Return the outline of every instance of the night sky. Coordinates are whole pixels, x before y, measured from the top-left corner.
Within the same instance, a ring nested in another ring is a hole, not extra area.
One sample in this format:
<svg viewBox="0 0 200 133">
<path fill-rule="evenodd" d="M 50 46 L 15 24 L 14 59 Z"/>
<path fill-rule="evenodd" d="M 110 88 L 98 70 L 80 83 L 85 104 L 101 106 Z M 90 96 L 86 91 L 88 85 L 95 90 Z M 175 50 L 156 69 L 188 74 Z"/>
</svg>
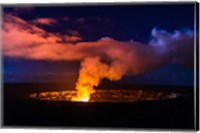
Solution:
<svg viewBox="0 0 200 133">
<path fill-rule="evenodd" d="M 77 42 L 91 42 L 96 41 L 104 37 L 109 37 L 119 41 L 128 41 L 133 40 L 137 42 L 141 42 L 147 44 L 152 40 L 152 29 L 157 28 L 166 30 L 168 32 L 172 32 L 175 30 L 180 30 L 184 31 L 188 29 L 194 30 L 194 4 L 167 4 L 161 5 L 157 4 L 141 5 L 134 4 L 136 5 L 117 5 L 109 6 L 111 5 L 97 6 L 74 6 L 58 5 L 40 6 L 6 7 L 3 8 L 3 16 L 11 15 L 33 24 L 47 32 L 55 35 L 62 36 L 67 35 L 72 37 L 69 43 L 76 45 Z M 58 61 L 44 60 L 40 60 L 3 55 L 3 78 L 4 82 L 67 82 L 75 82 L 78 76 L 80 61 L 68 61 L 62 60 Z M 194 82 L 194 72 L 193 68 L 174 63 L 168 63 L 161 67 L 146 73 L 135 76 L 124 76 L 120 82 L 125 82 L 139 84 L 164 85 L 186 85 L 192 86 Z M 39 18 L 51 18 L 57 21 L 42 21 L 35 21 Z M 60 40 L 63 44 L 66 41 Z M 5 47 L 4 42 L 2 47 Z M 11 36 L 10 39 L 14 39 Z"/>
</svg>

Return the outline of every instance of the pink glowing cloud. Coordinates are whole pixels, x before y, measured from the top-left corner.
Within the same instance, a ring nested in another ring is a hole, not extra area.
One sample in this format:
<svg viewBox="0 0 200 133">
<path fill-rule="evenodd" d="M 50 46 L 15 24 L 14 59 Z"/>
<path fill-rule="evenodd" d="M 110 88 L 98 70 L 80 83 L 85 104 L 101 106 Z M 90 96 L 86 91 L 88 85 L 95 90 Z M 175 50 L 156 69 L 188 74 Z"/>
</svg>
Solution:
<svg viewBox="0 0 200 133">
<path fill-rule="evenodd" d="M 32 52 L 38 51 L 36 52 L 42 51 L 38 48 L 42 47 L 44 53 L 48 47 L 56 47 L 63 44 L 57 42 L 65 41 L 68 42 L 75 42 L 82 39 L 80 37 L 76 36 L 67 35 L 63 35 L 63 36 L 58 34 L 50 33 L 40 28 L 35 25 L 24 20 L 18 17 L 10 15 L 6 15 L 4 18 L 3 27 L 3 34 L 2 38 L 3 42 L 3 49 L 4 55 L 9 56 L 23 57 L 24 56 L 29 58 L 29 56 L 25 56 L 28 52 L 31 57 L 31 52 Z M 37 57 L 38 57 L 38 53 L 37 52 Z M 44 47 L 45 45 L 46 49 Z"/>
<path fill-rule="evenodd" d="M 189 66 L 193 66 L 193 62 L 191 60 L 193 57 L 193 49 L 194 45 L 193 38 L 193 32 L 188 30 L 188 33 L 186 34 L 180 31 L 176 31 L 173 33 L 169 33 L 165 31 L 153 29 L 152 34 L 153 40 L 148 44 L 144 44 L 139 42 L 131 41 L 118 41 L 109 37 L 105 37 L 99 40 L 92 42 L 80 42 L 81 37 L 74 35 L 64 35 L 53 33 L 48 32 L 38 27 L 34 23 L 28 22 L 18 17 L 10 15 L 5 15 L 3 23 L 3 34 L 2 38 L 3 44 L 3 55 L 10 57 L 23 58 L 37 60 L 50 60 L 57 61 L 61 60 L 70 61 L 87 61 L 94 61 L 94 66 L 96 64 L 107 66 L 104 68 L 109 68 L 109 73 L 115 76 L 108 79 L 119 80 L 123 75 L 128 74 L 136 75 L 142 73 L 155 69 L 169 63 L 173 62 L 185 64 L 189 64 Z M 92 65 L 92 62 L 87 65 Z M 109 64 L 104 63 L 108 62 Z"/>
<path fill-rule="evenodd" d="M 34 24 L 47 25 L 51 25 L 56 23 L 58 22 L 54 19 L 50 18 L 38 18 L 32 21 Z"/>
</svg>

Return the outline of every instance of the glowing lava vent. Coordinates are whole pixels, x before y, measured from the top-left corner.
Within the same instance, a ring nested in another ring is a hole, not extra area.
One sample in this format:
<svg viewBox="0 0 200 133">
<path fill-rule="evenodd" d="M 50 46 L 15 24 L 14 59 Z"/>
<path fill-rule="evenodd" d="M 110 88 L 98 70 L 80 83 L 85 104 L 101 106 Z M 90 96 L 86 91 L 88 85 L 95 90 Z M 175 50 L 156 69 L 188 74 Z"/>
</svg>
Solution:
<svg viewBox="0 0 200 133">
<path fill-rule="evenodd" d="M 177 97 L 176 93 L 170 92 L 160 91 L 156 91 L 136 89 L 133 90 L 129 89 L 122 90 L 118 89 L 114 89 L 110 90 L 109 89 L 107 90 L 95 90 L 95 93 L 93 93 L 89 96 L 91 97 L 83 97 L 79 99 L 74 99 L 72 98 L 77 98 L 77 91 L 64 91 L 50 92 L 46 92 L 34 93 L 30 95 L 30 98 L 41 100 L 56 101 L 62 101 L 81 102 L 132 102 L 145 101 L 160 100 L 169 99 L 173 99 Z"/>
</svg>

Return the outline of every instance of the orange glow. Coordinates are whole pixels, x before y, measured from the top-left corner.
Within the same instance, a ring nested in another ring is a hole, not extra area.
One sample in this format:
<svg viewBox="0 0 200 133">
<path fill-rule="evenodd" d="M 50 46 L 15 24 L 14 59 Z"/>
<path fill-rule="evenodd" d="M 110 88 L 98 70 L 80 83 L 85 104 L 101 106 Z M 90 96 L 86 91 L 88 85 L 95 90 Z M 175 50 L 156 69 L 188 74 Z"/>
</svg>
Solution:
<svg viewBox="0 0 200 133">
<path fill-rule="evenodd" d="M 88 102 L 89 101 L 89 97 L 86 97 L 79 100 L 82 102 Z"/>
<path fill-rule="evenodd" d="M 79 92 L 74 90 L 62 91 L 56 91 L 33 93 L 28 96 L 31 98 L 40 100 L 53 101 L 64 101 L 83 102 L 107 102 L 131 102 L 146 101 L 159 100 L 172 99 L 176 99 L 177 97 L 177 93 L 172 92 L 158 91 L 149 90 L 133 89 L 108 89 L 106 90 L 96 90 L 95 93 L 93 93 L 87 97 L 78 97 L 80 93 L 80 90 Z"/>
<path fill-rule="evenodd" d="M 80 102 L 89 102 L 90 98 L 90 96 L 85 97 L 75 96 L 73 97 L 72 97 L 71 101 Z"/>
<path fill-rule="evenodd" d="M 76 90 L 76 95 L 74 95 L 71 99 L 71 101 L 84 102 L 89 102 L 90 98 L 90 96 L 93 92 L 94 94 L 94 90 L 92 86 L 88 84 L 89 85 L 81 85 L 77 83 L 77 88 L 76 86 L 77 92 Z"/>
</svg>

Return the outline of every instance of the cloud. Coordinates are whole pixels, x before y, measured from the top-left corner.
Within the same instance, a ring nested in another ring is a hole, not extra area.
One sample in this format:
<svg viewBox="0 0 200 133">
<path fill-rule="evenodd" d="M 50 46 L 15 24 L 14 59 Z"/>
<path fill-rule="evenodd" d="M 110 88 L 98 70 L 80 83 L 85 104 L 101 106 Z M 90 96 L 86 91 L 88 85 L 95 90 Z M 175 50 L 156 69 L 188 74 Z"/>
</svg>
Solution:
<svg viewBox="0 0 200 133">
<path fill-rule="evenodd" d="M 69 42 L 73 42 L 81 39 L 80 37 L 68 35 L 62 35 L 58 34 L 50 33 L 40 28 L 35 25 L 24 20 L 18 17 L 10 15 L 6 15 L 4 18 L 3 27 L 2 42 L 3 40 L 3 51 L 5 56 L 17 57 L 24 58 L 31 58 L 33 53 L 30 52 L 36 52 L 34 56 L 39 55 L 39 51 L 42 52 L 37 48 L 41 48 L 40 47 L 44 49 L 43 52 L 47 51 L 46 50 L 45 47 L 50 50 L 52 48 L 57 45 L 61 45 L 63 44 L 57 42 L 60 42 L 65 41 Z M 25 57 L 26 54 L 29 54 L 30 56 Z M 51 56 L 54 53 L 50 53 Z M 42 57 L 38 57 L 36 58 L 40 58 Z"/>
<path fill-rule="evenodd" d="M 64 41 L 67 42 L 72 42 L 70 43 L 76 42 L 81 40 L 82 38 L 78 36 L 72 36 L 64 35 L 63 38 Z"/>
<path fill-rule="evenodd" d="M 54 19 L 50 18 L 38 18 L 34 20 L 31 22 L 35 24 L 46 25 L 51 25 L 56 23 L 58 22 Z"/>
<path fill-rule="evenodd" d="M 192 31 L 187 29 L 188 30 L 180 31 L 176 30 L 172 33 L 154 28 L 152 31 L 152 39 L 147 45 L 140 42 L 130 41 L 119 41 L 108 37 L 104 37 L 99 40 L 92 42 L 80 42 L 81 38 L 77 36 L 64 35 L 52 33 L 50 33 L 38 27 L 32 23 L 30 23 L 18 17 L 10 15 L 6 15 L 3 24 L 3 35 L 2 39 L 3 45 L 3 55 L 10 57 L 30 59 L 34 60 L 67 61 L 80 61 L 81 63 L 78 80 L 76 84 L 76 88 L 78 91 L 77 96 L 73 97 L 73 100 L 78 100 L 85 97 L 89 97 L 94 92 L 93 87 L 98 85 L 102 79 L 106 78 L 113 81 L 121 79 L 124 75 L 131 75 L 133 76 L 148 72 L 170 63 L 178 63 L 186 65 L 192 68 L 194 64 L 194 36 Z"/>
<path fill-rule="evenodd" d="M 35 25 L 24 20 L 18 17 L 10 15 L 6 15 L 4 18 L 3 29 L 3 48 L 4 56 L 43 60 L 67 60 L 65 61 L 77 60 L 81 61 L 86 57 L 100 56 L 104 60 L 119 60 L 130 66 L 134 63 L 134 69 L 133 71 L 151 68 L 152 67 L 144 64 L 154 64 L 154 62 L 160 62 L 158 63 L 163 64 L 171 62 L 175 60 L 179 60 L 183 57 L 188 58 L 190 57 L 185 57 L 187 55 L 192 57 L 193 51 L 193 35 L 192 31 L 188 30 L 186 32 L 176 31 L 173 33 L 168 33 L 167 31 L 156 29 L 152 29 L 152 39 L 149 44 L 144 44 L 139 42 L 129 41 L 124 42 L 120 41 L 107 37 L 101 39 L 94 42 L 79 42 L 81 38 L 77 36 L 65 35 L 50 33 L 40 28 Z M 71 42 L 78 42 L 75 44 Z M 186 50 L 185 47 L 189 47 Z"/>
<path fill-rule="evenodd" d="M 66 29 L 66 31 L 69 35 L 78 36 L 79 36 L 79 32 L 75 30 L 71 29 Z"/>
<path fill-rule="evenodd" d="M 190 67 L 193 67 L 194 63 L 194 33 L 192 30 L 185 28 L 181 30 L 180 31 L 176 30 L 172 33 L 170 33 L 164 30 L 160 30 L 156 28 L 155 27 L 152 31 L 152 35 L 153 39 L 150 41 L 150 45 L 162 46 L 169 47 L 173 50 L 176 55 L 173 60 L 172 62 L 179 63 L 183 64 Z"/>
</svg>

